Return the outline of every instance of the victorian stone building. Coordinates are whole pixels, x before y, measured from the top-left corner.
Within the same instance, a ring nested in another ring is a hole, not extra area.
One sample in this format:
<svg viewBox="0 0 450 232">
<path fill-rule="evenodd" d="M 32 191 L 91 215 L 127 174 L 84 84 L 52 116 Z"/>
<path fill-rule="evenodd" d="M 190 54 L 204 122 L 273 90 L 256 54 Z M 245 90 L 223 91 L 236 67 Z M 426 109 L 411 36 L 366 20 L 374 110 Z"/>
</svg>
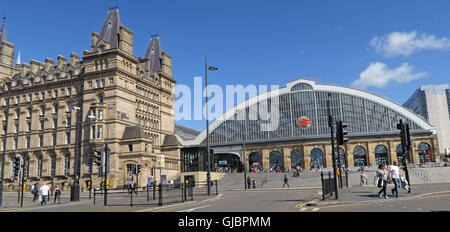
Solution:
<svg viewBox="0 0 450 232">
<path fill-rule="evenodd" d="M 118 8 L 110 8 L 100 33 L 92 33 L 92 42 L 89 50 L 84 50 L 82 57 L 73 52 L 68 59 L 59 55 L 55 61 L 49 58 L 42 62 L 31 60 L 29 64 L 23 63 L 14 65 L 15 46 L 6 38 L 5 22 L 2 26 L 0 37 L 0 78 L 1 82 L 0 103 L 0 117 L 3 124 L 0 141 L 4 141 L 6 131 L 5 190 L 17 188 L 17 183 L 12 180 L 12 159 L 19 154 L 29 161 L 25 173 L 28 184 L 51 182 L 59 184 L 68 189 L 73 181 L 76 146 L 76 131 L 77 125 L 81 126 L 80 173 L 80 188 L 86 188 L 86 182 L 92 174 L 93 186 L 100 186 L 99 169 L 89 156 L 99 148 L 103 148 L 107 144 L 111 151 L 109 180 L 111 188 L 116 188 L 136 179 L 133 175 L 136 163 L 142 165 L 138 186 L 146 186 L 148 177 L 159 182 L 159 172 L 155 172 L 157 177 L 151 176 L 150 169 L 156 166 L 156 155 L 165 155 L 166 164 L 162 174 L 168 180 L 179 178 L 179 153 L 180 147 L 174 135 L 174 88 L 175 80 L 172 74 L 172 57 L 163 51 L 158 36 L 152 36 L 144 58 L 133 56 L 133 32 L 121 23 Z M 77 120 L 77 113 L 81 114 L 81 120 Z M 10 98 L 8 107 L 8 91 L 10 91 Z"/>
</svg>

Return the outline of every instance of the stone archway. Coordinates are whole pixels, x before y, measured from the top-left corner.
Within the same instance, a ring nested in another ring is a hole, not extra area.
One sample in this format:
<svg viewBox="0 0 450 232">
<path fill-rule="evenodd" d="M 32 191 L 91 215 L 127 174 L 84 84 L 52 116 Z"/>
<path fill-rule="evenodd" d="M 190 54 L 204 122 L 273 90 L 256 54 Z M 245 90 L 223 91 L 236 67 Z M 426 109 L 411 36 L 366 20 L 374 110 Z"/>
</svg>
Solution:
<svg viewBox="0 0 450 232">
<path fill-rule="evenodd" d="M 278 167 L 282 169 L 284 168 L 283 155 L 278 151 L 274 151 L 270 153 L 269 158 L 269 167 L 275 169 Z"/>
<path fill-rule="evenodd" d="M 419 161 L 421 163 L 433 162 L 433 160 L 431 150 L 431 146 L 427 143 L 423 142 L 418 145 Z"/>
<path fill-rule="evenodd" d="M 305 168 L 304 160 L 304 156 L 302 151 L 298 150 L 293 150 L 291 153 L 290 157 L 291 159 L 291 166 L 300 166 L 301 168 Z"/>
<path fill-rule="evenodd" d="M 357 146 L 353 149 L 353 153 L 354 167 L 367 166 L 367 153 L 365 148 L 361 146 Z"/>
</svg>

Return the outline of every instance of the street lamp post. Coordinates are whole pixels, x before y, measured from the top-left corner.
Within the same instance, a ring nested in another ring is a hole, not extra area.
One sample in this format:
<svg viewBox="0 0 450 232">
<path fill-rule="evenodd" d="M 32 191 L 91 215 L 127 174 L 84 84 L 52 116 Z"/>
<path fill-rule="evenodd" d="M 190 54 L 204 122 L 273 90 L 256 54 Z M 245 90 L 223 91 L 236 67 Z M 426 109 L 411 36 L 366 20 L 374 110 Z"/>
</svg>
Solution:
<svg viewBox="0 0 450 232">
<path fill-rule="evenodd" d="M 327 103 L 328 119 L 328 123 L 331 131 L 331 135 L 332 153 L 332 158 L 333 172 L 335 187 L 335 199 L 338 199 L 338 190 L 337 185 L 336 170 L 336 166 L 334 142 L 334 137 L 333 122 L 333 118 L 331 114 L 330 107 L 330 102 L 331 94 L 329 94 L 328 97 Z"/>
<path fill-rule="evenodd" d="M 247 170 L 246 161 L 246 148 L 247 130 L 247 113 L 245 107 L 244 109 L 244 116 L 245 118 L 244 125 L 245 123 L 244 128 L 243 133 L 244 131 L 243 142 L 243 155 L 244 175 L 244 185 L 246 191 L 248 189 L 247 185 L 247 181 L 246 168 Z"/>
<path fill-rule="evenodd" d="M 211 188 L 210 183 L 211 179 L 210 174 L 211 161 L 210 154 L 209 132 L 209 127 L 208 110 L 208 92 L 207 88 L 208 84 L 207 79 L 207 72 L 208 70 L 213 71 L 215 71 L 219 68 L 212 66 L 208 66 L 207 63 L 207 59 L 205 56 L 205 80 L 206 100 L 206 126 L 207 146 L 207 160 L 208 162 L 207 175 L 208 195 L 210 195 Z"/>
<path fill-rule="evenodd" d="M 76 129 L 75 154 L 74 167 L 74 179 L 73 183 L 71 187 L 71 201 L 79 201 L 80 197 L 80 187 L 79 182 L 80 168 L 81 146 L 82 122 L 82 110 L 83 104 L 82 100 L 83 94 L 83 86 L 80 86 L 80 90 L 78 94 L 79 95 L 78 102 L 78 107 L 73 107 L 74 110 L 76 110 L 76 122 L 77 120 Z"/>
<path fill-rule="evenodd" d="M 8 89 L 7 105 L 5 114 L 5 118 L 6 124 L 5 128 L 3 145 L 2 162 L 1 169 L 0 188 L 0 207 L 2 207 L 3 194 L 3 190 L 4 170 L 5 165 L 6 149 L 6 145 L 8 129 L 8 118 L 10 105 L 11 89 L 11 84 L 10 82 L 6 82 L 6 85 Z"/>
</svg>

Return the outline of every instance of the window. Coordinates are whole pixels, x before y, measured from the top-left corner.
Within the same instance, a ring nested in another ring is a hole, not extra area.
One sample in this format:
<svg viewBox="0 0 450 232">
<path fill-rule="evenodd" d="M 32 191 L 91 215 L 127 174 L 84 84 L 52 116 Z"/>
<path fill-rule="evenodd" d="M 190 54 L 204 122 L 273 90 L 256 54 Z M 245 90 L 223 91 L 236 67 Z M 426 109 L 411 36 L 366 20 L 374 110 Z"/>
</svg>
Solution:
<svg viewBox="0 0 450 232">
<path fill-rule="evenodd" d="M 45 98 L 45 92 L 41 92 L 40 96 L 40 100 L 44 100 Z"/>
<path fill-rule="evenodd" d="M 57 142 L 57 135 L 56 134 L 52 134 L 52 145 L 55 146 L 56 146 Z"/>
<path fill-rule="evenodd" d="M 54 177 L 56 174 L 56 155 L 53 155 L 51 158 L 50 174 L 50 176 Z"/>
<path fill-rule="evenodd" d="M 98 118 L 96 119 L 101 120 L 103 119 L 103 110 L 98 110 Z"/>
<path fill-rule="evenodd" d="M 69 128 L 71 125 L 71 121 L 72 121 L 71 117 L 67 117 L 66 123 Z"/>
<path fill-rule="evenodd" d="M 28 97 L 28 101 L 31 102 L 32 100 L 32 94 L 29 94 Z"/>
<path fill-rule="evenodd" d="M 40 130 L 44 130 L 44 122 L 45 124 L 44 120 L 41 120 L 40 123 Z"/>
<path fill-rule="evenodd" d="M 16 110 L 15 113 L 16 115 L 16 119 L 19 119 L 20 117 L 20 110 Z"/>
<path fill-rule="evenodd" d="M 58 90 L 54 90 L 53 95 L 54 98 L 57 98 L 58 96 Z"/>
<path fill-rule="evenodd" d="M 101 87 L 104 88 L 105 86 L 105 79 L 101 79 Z"/>
<path fill-rule="evenodd" d="M 39 147 L 43 147 L 43 135 L 39 135 Z"/>
<path fill-rule="evenodd" d="M 29 108 L 28 111 L 28 117 L 30 117 L 31 119 L 32 115 L 32 108 Z"/>
<path fill-rule="evenodd" d="M 18 149 L 18 138 L 16 138 L 18 137 L 14 138 L 14 144 L 13 149 Z"/>
<path fill-rule="evenodd" d="M 53 129 L 57 129 L 58 125 L 58 120 L 59 119 L 55 118 L 53 120 Z"/>
<path fill-rule="evenodd" d="M 31 139 L 30 136 L 27 136 L 26 139 L 26 148 L 30 148 Z"/>
<path fill-rule="evenodd" d="M 20 96 L 16 96 L 15 101 L 16 104 L 19 104 L 20 102 Z"/>
<path fill-rule="evenodd" d="M 37 177 L 41 177 L 42 175 L 42 163 L 43 159 L 41 154 L 38 158 L 37 163 L 36 175 Z"/>
<path fill-rule="evenodd" d="M 27 132 L 30 132 L 31 130 L 31 122 L 27 122 Z"/>
<path fill-rule="evenodd" d="M 98 95 L 97 99 L 98 97 L 98 103 L 104 103 L 104 97 L 101 93 L 100 95 Z"/>
<path fill-rule="evenodd" d="M 93 126 L 91 127 L 92 131 L 92 139 L 95 139 L 95 126 Z"/>
<path fill-rule="evenodd" d="M 66 132 L 66 137 L 65 135 L 66 141 L 65 139 L 65 144 L 70 144 L 70 132 Z"/>
<path fill-rule="evenodd" d="M 129 144 L 128 146 L 129 148 L 129 152 L 133 152 L 133 144 Z"/>
<path fill-rule="evenodd" d="M 64 158 L 64 175 L 68 176 L 70 173 L 70 156 L 68 155 L 67 154 Z"/>
<path fill-rule="evenodd" d="M 67 90 L 67 94 L 68 96 L 72 95 L 72 89 L 70 86 Z"/>
<path fill-rule="evenodd" d="M 41 106 L 40 109 L 40 116 L 44 116 L 45 114 L 45 106 Z"/>
<path fill-rule="evenodd" d="M 53 107 L 53 113 L 56 114 L 58 113 L 58 106 L 59 108 L 58 104 L 54 104 Z"/>
<path fill-rule="evenodd" d="M 100 80 L 96 80 L 96 88 L 100 88 Z"/>
<path fill-rule="evenodd" d="M 103 127 L 104 126 L 100 125 L 98 126 L 97 127 L 97 139 L 102 139 L 103 135 L 102 131 L 103 133 Z"/>
<path fill-rule="evenodd" d="M 73 106 L 71 102 L 70 102 L 68 103 L 67 104 L 67 112 L 72 112 L 72 110 Z"/>
</svg>

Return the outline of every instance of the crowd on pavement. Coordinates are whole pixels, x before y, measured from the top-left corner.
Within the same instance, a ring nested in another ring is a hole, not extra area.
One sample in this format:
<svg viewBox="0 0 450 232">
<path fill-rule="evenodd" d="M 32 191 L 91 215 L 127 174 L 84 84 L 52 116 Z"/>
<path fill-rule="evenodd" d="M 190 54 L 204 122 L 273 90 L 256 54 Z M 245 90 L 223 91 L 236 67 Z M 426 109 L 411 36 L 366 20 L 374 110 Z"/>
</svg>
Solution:
<svg viewBox="0 0 450 232">
<path fill-rule="evenodd" d="M 50 201 L 50 197 L 51 195 L 55 196 L 53 201 L 55 205 L 57 200 L 58 200 L 58 204 L 61 204 L 61 200 L 60 200 L 62 192 L 62 191 L 58 184 L 57 183 L 53 189 L 51 185 L 52 184 L 44 183 L 40 188 L 38 183 L 37 185 L 37 183 L 31 186 L 31 194 L 33 194 L 33 203 L 38 203 L 38 201 L 41 205 L 48 204 L 46 203 Z"/>
</svg>

